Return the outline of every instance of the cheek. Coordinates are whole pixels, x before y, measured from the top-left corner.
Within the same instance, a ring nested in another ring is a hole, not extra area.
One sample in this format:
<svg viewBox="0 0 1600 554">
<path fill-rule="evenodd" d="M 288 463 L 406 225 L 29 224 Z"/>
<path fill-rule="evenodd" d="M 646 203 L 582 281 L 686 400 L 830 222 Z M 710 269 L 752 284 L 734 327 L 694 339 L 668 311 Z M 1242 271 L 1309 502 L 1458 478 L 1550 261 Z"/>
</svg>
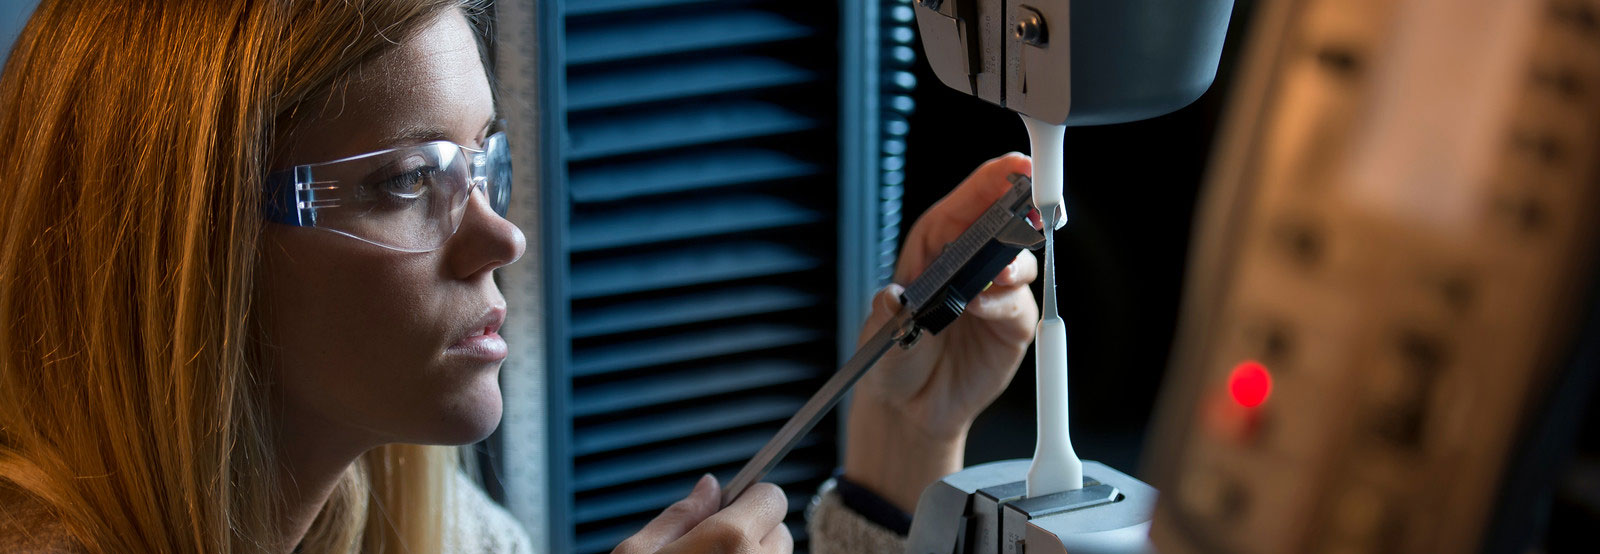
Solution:
<svg viewBox="0 0 1600 554">
<path fill-rule="evenodd" d="M 380 442 L 454 442 L 498 421 L 501 402 L 495 372 L 464 372 L 441 366 L 440 354 L 453 336 L 446 319 L 448 284 L 440 276 L 438 256 L 396 255 L 357 245 L 342 245 L 339 237 L 309 230 L 283 230 L 264 265 L 263 314 L 287 409 L 367 435 Z"/>
<path fill-rule="evenodd" d="M 422 362 L 427 350 L 426 301 L 431 278 L 414 260 L 387 260 L 356 248 L 335 250 L 326 243 L 339 237 L 298 237 L 298 232 L 280 241 L 282 245 L 264 266 L 266 286 L 263 310 L 268 313 L 273 324 L 269 328 L 288 371 L 303 369 L 312 375 L 357 377 L 363 370 L 377 371 L 380 366 L 393 366 L 398 376 L 408 372 L 398 371 Z"/>
</svg>

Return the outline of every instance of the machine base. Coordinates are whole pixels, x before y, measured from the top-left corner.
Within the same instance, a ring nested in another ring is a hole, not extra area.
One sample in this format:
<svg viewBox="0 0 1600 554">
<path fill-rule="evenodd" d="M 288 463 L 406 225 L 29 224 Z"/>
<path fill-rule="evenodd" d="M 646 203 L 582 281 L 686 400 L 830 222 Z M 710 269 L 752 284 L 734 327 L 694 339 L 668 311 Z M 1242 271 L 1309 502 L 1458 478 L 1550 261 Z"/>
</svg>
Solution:
<svg viewBox="0 0 1600 554">
<path fill-rule="evenodd" d="M 1098 462 L 1084 461 L 1085 488 L 1032 498 L 1025 497 L 1025 482 L 1030 459 L 1000 461 L 971 467 L 929 485 L 920 498 L 909 536 L 907 554 L 1142 554 L 1152 552 L 1148 538 L 1151 516 L 1156 502 L 1157 490 L 1134 478 Z"/>
</svg>

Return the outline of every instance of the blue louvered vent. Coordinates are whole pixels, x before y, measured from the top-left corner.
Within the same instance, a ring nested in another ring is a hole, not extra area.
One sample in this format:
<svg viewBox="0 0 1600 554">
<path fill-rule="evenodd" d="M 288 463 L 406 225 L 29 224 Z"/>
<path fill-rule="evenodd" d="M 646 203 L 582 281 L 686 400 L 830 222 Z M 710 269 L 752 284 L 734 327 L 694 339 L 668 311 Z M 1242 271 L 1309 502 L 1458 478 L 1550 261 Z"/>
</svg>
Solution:
<svg viewBox="0 0 1600 554">
<path fill-rule="evenodd" d="M 881 0 L 881 51 L 885 53 L 881 63 L 880 87 L 883 92 L 879 103 L 882 144 L 880 148 L 880 219 L 878 259 L 879 267 L 878 284 L 887 284 L 891 278 L 895 264 L 902 220 L 902 200 L 904 193 L 907 135 L 909 128 L 909 117 L 915 105 L 911 95 L 917 83 L 912 66 L 916 59 L 914 13 L 910 0 Z"/>
<path fill-rule="evenodd" d="M 565 399 L 552 401 L 552 522 L 558 551 L 605 553 L 689 490 L 699 475 L 710 471 L 726 481 L 835 369 L 840 340 L 852 340 L 857 329 L 840 330 L 841 240 L 872 244 L 879 280 L 887 279 L 898 235 L 906 112 L 910 109 L 911 9 L 903 0 L 879 0 L 877 30 L 884 43 L 875 65 L 881 108 L 856 122 L 840 120 L 841 10 L 804 3 L 749 0 L 574 0 L 560 5 L 563 118 L 545 128 L 561 141 L 558 179 L 554 211 L 566 224 L 546 231 L 547 263 L 556 269 L 565 322 L 550 322 L 552 389 Z M 784 486 L 791 499 L 791 527 L 802 549 L 806 538 L 799 510 L 837 464 L 837 423 L 826 420 L 766 479 Z M 841 185 L 841 131 L 863 124 L 879 128 L 880 143 L 857 145 L 874 153 L 879 181 Z M 842 237 L 839 202 L 847 187 L 878 187 L 878 224 L 858 237 Z"/>
</svg>

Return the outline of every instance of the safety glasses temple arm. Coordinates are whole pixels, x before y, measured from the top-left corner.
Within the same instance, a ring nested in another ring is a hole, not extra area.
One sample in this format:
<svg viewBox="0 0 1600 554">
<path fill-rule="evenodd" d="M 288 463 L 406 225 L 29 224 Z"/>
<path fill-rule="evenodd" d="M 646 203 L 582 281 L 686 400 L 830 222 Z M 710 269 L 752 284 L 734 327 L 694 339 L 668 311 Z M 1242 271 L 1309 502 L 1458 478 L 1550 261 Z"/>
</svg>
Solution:
<svg viewBox="0 0 1600 554">
<path fill-rule="evenodd" d="M 311 166 L 298 166 L 291 169 L 275 172 L 268 175 L 264 182 L 263 198 L 262 205 L 265 218 L 271 222 L 295 226 L 310 226 L 314 222 L 310 209 L 302 207 L 300 194 L 301 184 L 312 182 Z"/>
</svg>

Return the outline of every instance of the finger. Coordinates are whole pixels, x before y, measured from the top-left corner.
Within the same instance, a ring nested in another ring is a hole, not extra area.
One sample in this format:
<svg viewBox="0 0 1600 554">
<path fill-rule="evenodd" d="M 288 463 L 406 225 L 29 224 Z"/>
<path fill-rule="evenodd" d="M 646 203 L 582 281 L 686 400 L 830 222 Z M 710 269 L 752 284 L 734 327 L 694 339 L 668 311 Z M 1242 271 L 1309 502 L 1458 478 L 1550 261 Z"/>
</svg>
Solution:
<svg viewBox="0 0 1600 554">
<path fill-rule="evenodd" d="M 965 314 L 976 319 L 994 322 L 1013 322 L 1016 329 L 1026 336 L 1031 336 L 1033 326 L 1038 317 L 1038 306 L 1030 289 L 1025 284 L 1011 287 L 993 287 L 981 294 L 968 304 Z"/>
<path fill-rule="evenodd" d="M 953 240 L 977 219 L 991 204 L 1013 186 L 1005 178 L 1012 173 L 1032 174 L 1032 161 L 1028 156 L 1014 152 L 988 161 L 975 170 L 953 190 L 933 206 L 916 221 L 907 235 L 906 247 L 895 274 L 894 282 L 909 282 L 922 272 L 943 246 Z"/>
<path fill-rule="evenodd" d="M 919 390 L 933 368 L 933 364 L 921 363 L 904 364 L 904 358 L 916 355 L 914 350 L 892 348 L 877 361 L 873 369 L 866 374 L 856 388 L 857 394 L 888 394 L 893 398 Z M 885 286 L 874 298 L 870 315 L 858 338 L 858 349 L 864 344 L 903 307 L 900 300 L 905 288 L 895 284 Z M 894 371 L 885 371 L 877 368 L 892 367 Z"/>
<path fill-rule="evenodd" d="M 897 284 L 891 283 L 878 291 L 872 300 L 869 315 L 858 338 L 858 347 L 865 342 L 904 307 L 899 300 L 904 291 L 904 287 Z"/>
<path fill-rule="evenodd" d="M 992 280 L 995 287 L 1009 287 L 1031 283 L 1038 275 L 1038 264 L 1037 259 L 1031 251 L 1024 249 Z"/>
<path fill-rule="evenodd" d="M 936 217 L 947 218 L 951 221 L 960 224 L 960 228 L 944 237 L 945 241 L 952 239 L 974 221 L 1014 185 L 1005 178 L 1014 173 L 1032 175 L 1032 158 L 1020 153 L 1012 152 L 985 162 L 975 170 L 944 198 L 929 209 L 928 214 Z"/>
<path fill-rule="evenodd" d="M 794 548 L 792 535 L 787 525 L 780 523 L 767 535 L 760 541 L 761 547 L 761 552 L 769 554 L 792 554 Z"/>
<path fill-rule="evenodd" d="M 780 526 L 789 509 L 785 495 L 779 487 L 770 483 L 758 483 L 745 490 L 730 506 L 706 519 L 713 528 L 728 527 L 738 530 L 742 536 L 751 538 L 764 537 L 776 526 Z"/>
<path fill-rule="evenodd" d="M 709 517 L 716 513 L 720 503 L 720 486 L 715 478 L 708 474 L 702 477 L 688 496 L 670 506 L 645 526 L 642 530 L 623 542 L 614 550 L 612 554 L 643 554 L 656 552 L 669 543 L 678 539 Z"/>
</svg>

